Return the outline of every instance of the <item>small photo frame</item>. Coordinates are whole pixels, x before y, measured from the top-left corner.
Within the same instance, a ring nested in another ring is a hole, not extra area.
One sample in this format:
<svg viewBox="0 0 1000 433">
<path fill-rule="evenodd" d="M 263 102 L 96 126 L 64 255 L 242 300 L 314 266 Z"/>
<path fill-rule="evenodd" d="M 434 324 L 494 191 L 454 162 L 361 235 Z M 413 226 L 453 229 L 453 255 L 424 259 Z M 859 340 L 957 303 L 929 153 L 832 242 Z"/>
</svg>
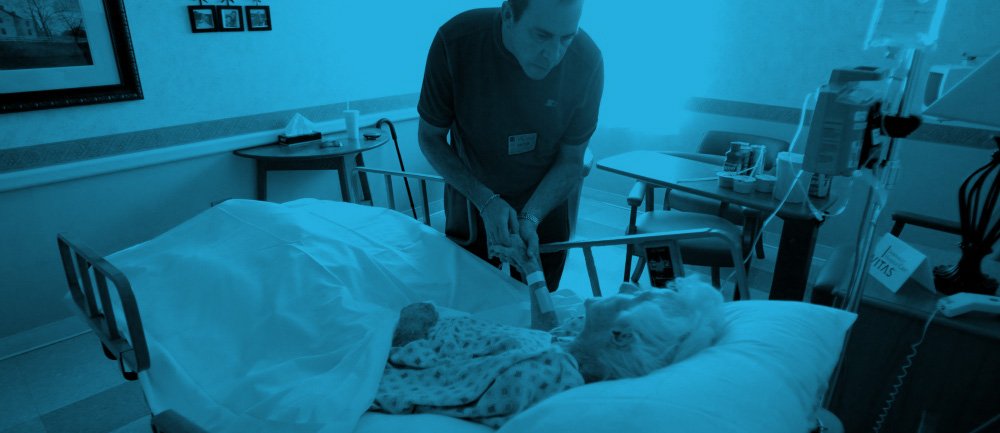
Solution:
<svg viewBox="0 0 1000 433">
<path fill-rule="evenodd" d="M 250 31 L 268 31 L 272 30 L 271 20 L 269 6 L 245 6 L 247 21 L 247 29 Z"/>
<path fill-rule="evenodd" d="M 192 33 L 213 32 L 218 31 L 219 25 L 215 6 L 187 6 L 191 27 Z"/>
<path fill-rule="evenodd" d="M 244 26 L 243 21 L 242 8 L 238 6 L 216 6 L 217 18 L 219 25 L 219 31 L 225 32 L 232 31 L 244 31 Z"/>
</svg>

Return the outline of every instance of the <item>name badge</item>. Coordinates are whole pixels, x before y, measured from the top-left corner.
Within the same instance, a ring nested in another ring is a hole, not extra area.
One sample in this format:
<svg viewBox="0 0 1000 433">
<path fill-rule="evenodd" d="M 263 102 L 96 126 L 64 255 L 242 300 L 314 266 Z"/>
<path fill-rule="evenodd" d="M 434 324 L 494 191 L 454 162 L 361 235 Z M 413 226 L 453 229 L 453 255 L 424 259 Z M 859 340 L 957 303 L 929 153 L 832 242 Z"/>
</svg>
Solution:
<svg viewBox="0 0 1000 433">
<path fill-rule="evenodd" d="M 529 134 L 525 134 L 509 136 L 508 141 L 508 155 L 517 155 L 533 151 L 536 147 L 537 141 L 537 133 L 531 133 Z"/>
</svg>

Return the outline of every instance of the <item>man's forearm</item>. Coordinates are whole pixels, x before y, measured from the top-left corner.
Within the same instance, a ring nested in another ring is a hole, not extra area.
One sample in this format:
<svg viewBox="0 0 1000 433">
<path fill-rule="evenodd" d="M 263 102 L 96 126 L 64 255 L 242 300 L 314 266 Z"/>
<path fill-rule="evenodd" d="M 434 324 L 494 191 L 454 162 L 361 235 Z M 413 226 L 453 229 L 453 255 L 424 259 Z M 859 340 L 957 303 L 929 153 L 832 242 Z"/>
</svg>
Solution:
<svg viewBox="0 0 1000 433">
<path fill-rule="evenodd" d="M 569 194 L 582 178 L 582 163 L 568 159 L 560 159 L 549 171 L 540 183 L 521 212 L 530 214 L 542 219 L 553 209 L 566 200 Z"/>
<path fill-rule="evenodd" d="M 476 179 L 468 168 L 463 164 L 454 150 L 447 142 L 444 137 L 433 136 L 429 137 L 421 136 L 419 142 L 421 150 L 432 167 L 444 178 L 446 182 L 461 193 L 474 204 L 477 208 L 485 203 L 493 193 L 486 186 Z"/>
</svg>

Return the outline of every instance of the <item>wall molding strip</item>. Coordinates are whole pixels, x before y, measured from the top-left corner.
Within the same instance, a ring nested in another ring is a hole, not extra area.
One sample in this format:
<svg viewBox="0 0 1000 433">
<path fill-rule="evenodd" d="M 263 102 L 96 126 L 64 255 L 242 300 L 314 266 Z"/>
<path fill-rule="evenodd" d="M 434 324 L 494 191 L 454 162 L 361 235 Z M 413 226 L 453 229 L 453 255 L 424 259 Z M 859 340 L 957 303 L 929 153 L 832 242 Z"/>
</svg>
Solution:
<svg viewBox="0 0 1000 433">
<path fill-rule="evenodd" d="M 111 156 L 85 159 L 68 163 L 49 165 L 36 168 L 5 172 L 0 172 L 0 193 L 122 171 L 228 152 L 235 150 L 275 142 L 277 134 L 283 130 L 284 124 L 280 127 L 264 131 L 229 136 L 148 150 L 119 153 Z M 360 119 L 362 125 L 374 124 L 379 118 L 387 118 L 395 122 L 400 122 L 419 118 L 415 107 L 363 114 Z M 334 133 L 344 131 L 345 127 L 342 117 L 332 120 L 314 122 L 320 130 L 326 133 Z M 304 113 L 310 119 L 316 119 Z"/>
<path fill-rule="evenodd" d="M 294 109 L 180 125 L 102 136 L 0 150 L 0 173 L 37 168 L 45 166 L 69 163 L 130 153 L 170 147 L 260 132 L 269 134 L 282 129 L 296 112 L 317 123 L 322 123 L 342 118 L 342 111 L 348 108 L 359 110 L 362 114 L 384 112 L 416 107 L 419 93 L 407 94 Z M 266 144 L 266 140 L 257 144 Z"/>
<path fill-rule="evenodd" d="M 801 110 L 797 108 L 700 97 L 695 97 L 690 99 L 686 105 L 686 109 L 696 112 L 782 123 L 798 125 Z M 995 146 L 990 138 L 998 132 L 973 127 L 955 126 L 926 122 L 907 139 L 976 148 L 991 149 Z M 808 125 L 812 117 L 812 110 L 808 110 L 805 119 Z"/>
<path fill-rule="evenodd" d="M 314 121 L 323 133 L 343 131 L 342 111 L 349 106 L 346 102 L 334 104 L 268 113 L 53 143 L 0 150 L 0 192 L 9 191 L 91 176 L 231 151 L 237 149 L 273 142 L 293 114 L 299 113 Z M 695 112 L 797 125 L 801 113 L 798 108 L 701 97 L 694 97 L 687 102 L 686 109 Z M 976 148 L 993 149 L 991 138 L 996 132 L 970 127 L 925 123 L 909 139 Z M 412 93 L 352 102 L 350 107 L 362 111 L 362 124 L 372 124 L 380 117 L 387 117 L 395 121 L 418 119 L 415 107 L 420 94 Z M 805 119 L 809 123 L 812 113 L 811 109 Z"/>
</svg>

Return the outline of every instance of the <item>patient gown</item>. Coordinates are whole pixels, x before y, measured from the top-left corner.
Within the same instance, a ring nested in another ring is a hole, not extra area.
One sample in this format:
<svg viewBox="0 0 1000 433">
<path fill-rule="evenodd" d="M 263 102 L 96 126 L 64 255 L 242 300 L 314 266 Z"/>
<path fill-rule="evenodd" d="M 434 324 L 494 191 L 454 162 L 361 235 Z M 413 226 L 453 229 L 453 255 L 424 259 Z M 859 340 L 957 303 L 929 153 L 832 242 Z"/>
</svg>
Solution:
<svg viewBox="0 0 1000 433">
<path fill-rule="evenodd" d="M 392 348 L 372 409 L 394 414 L 431 413 L 456 417 L 498 428 L 511 417 L 549 396 L 584 383 L 574 358 L 553 341 L 553 336 L 546 332 L 512 327 L 467 317 L 437 319 L 421 337 Z"/>
</svg>

